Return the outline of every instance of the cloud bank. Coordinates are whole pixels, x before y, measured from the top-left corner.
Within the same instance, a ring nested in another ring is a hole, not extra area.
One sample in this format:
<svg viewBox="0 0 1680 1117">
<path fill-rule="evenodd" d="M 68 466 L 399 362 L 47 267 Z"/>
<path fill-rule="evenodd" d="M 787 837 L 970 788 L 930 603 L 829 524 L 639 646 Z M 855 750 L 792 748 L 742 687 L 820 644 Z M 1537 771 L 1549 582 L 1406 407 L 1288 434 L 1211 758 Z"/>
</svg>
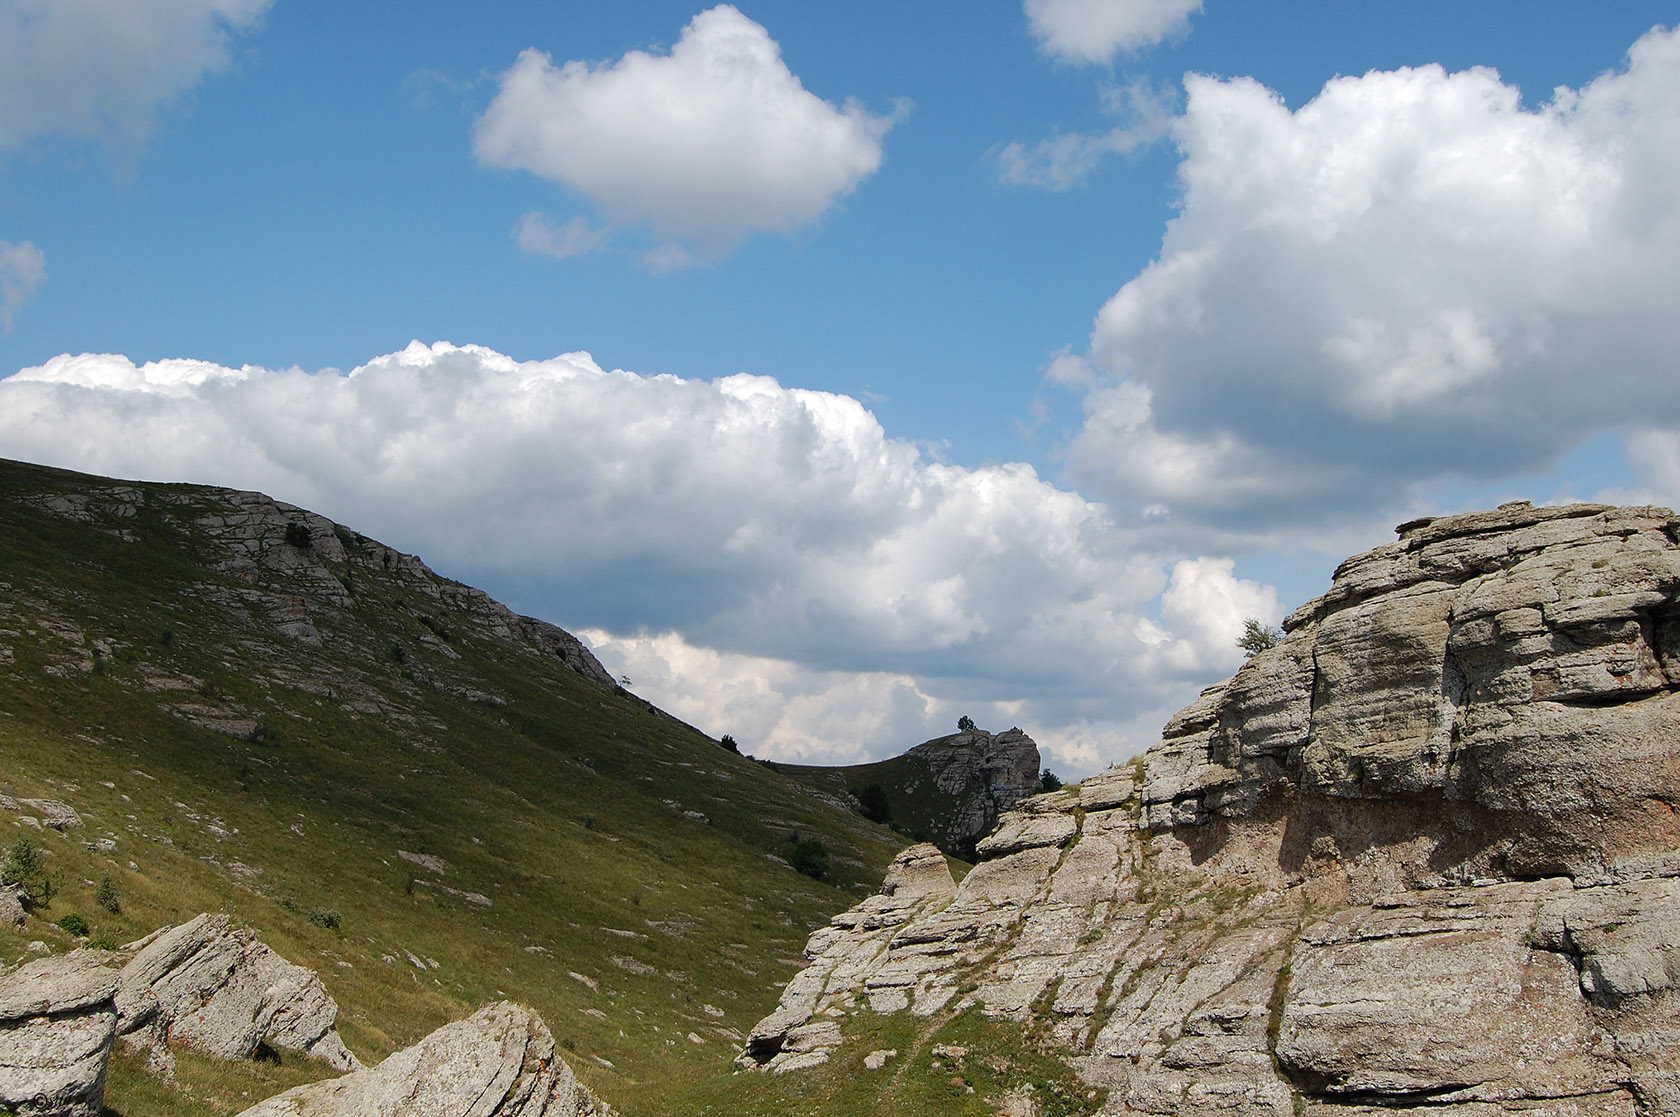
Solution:
<svg viewBox="0 0 1680 1117">
<path fill-rule="evenodd" d="M 1297 111 L 1252 79 L 1186 78 L 1187 110 L 1176 127 L 1183 197 L 1157 258 L 1101 308 L 1091 337 L 1083 425 L 1067 449 L 1073 472 L 1121 513 L 1149 508 L 1175 522 L 1235 532 L 1299 528 L 1397 506 L 1425 485 L 1486 480 L 1542 469 L 1573 445 L 1633 420 L 1658 429 L 1680 422 L 1680 319 L 1671 306 L 1680 271 L 1680 37 L 1657 28 L 1633 45 L 1626 66 L 1532 110 L 1490 69 L 1448 73 L 1436 65 L 1336 79 Z"/>
<path fill-rule="evenodd" d="M 197 84 L 205 74 L 228 66 L 232 37 L 255 30 L 273 0 L 14 0 L 0 5 L 0 148 L 17 146 L 49 133 L 101 141 L 122 152 L 132 152 L 153 131 L 159 109 Z"/>
<path fill-rule="evenodd" d="M 527 171 L 581 193 L 615 227 L 646 226 L 665 246 L 658 258 L 669 264 L 717 258 L 753 232 L 788 232 L 815 221 L 882 165 L 881 139 L 899 117 L 872 115 L 853 102 L 839 108 L 807 91 L 783 61 L 779 47 L 765 29 L 727 4 L 695 15 L 668 56 L 632 51 L 613 64 L 597 65 L 572 60 L 556 68 L 548 54 L 527 48 L 501 79 L 500 91 L 475 128 L 475 154 L 487 166 Z"/>
<path fill-rule="evenodd" d="M 1152 711 L 1148 733 L 1204 679 L 1232 669 L 1243 616 L 1277 621 L 1282 609 L 1270 589 L 1236 579 L 1230 561 L 1143 552 L 1099 507 L 1014 463 L 972 470 L 925 460 L 911 444 L 890 438 L 859 401 L 740 374 L 709 383 L 602 369 L 583 352 L 524 364 L 484 348 L 415 344 L 342 375 L 169 360 L 137 366 L 119 355 L 62 356 L 0 381 L 0 446 L 7 455 L 119 476 L 206 481 L 262 489 L 414 550 L 453 575 L 487 582 L 523 607 L 572 627 L 596 629 L 610 667 L 630 672 L 642 694 L 707 727 L 777 756 L 853 756 L 860 746 L 895 751 L 945 728 L 959 713 L 1005 715 L 1048 739 L 1080 740 L 1088 765 L 1123 755 L 1139 709 Z"/>
</svg>

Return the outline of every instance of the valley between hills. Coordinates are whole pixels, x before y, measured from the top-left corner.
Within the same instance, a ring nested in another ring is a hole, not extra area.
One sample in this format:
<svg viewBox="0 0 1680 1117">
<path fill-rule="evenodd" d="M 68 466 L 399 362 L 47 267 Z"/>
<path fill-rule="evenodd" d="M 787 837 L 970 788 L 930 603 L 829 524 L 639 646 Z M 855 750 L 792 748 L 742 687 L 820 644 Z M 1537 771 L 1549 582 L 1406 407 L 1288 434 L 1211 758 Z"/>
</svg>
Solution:
<svg viewBox="0 0 1680 1117">
<path fill-rule="evenodd" d="M 955 734 L 865 770 L 777 770 L 668 716 L 615 682 L 581 643 L 344 526 L 254 493 L 116 481 L 7 462 L 0 471 L 0 814 L 20 910 L 0 924 L 0 1090 L 28 1081 L 30 1036 L 102 1033 L 103 1098 L 17 1089 L 5 1101 L 18 1114 L 664 1114 L 1355 1115 L 1657 1117 L 1680 1106 L 1680 522 L 1667 509 L 1517 505 L 1400 525 L 1397 541 L 1342 563 L 1329 590 L 1288 617 L 1281 638 L 1172 719 L 1147 755 L 1079 784 L 1027 797 L 1038 754 L 997 749 L 1009 734 Z M 975 841 L 906 796 L 963 756 L 1007 804 L 944 789 L 986 832 Z M 974 852 L 972 868 L 915 837 Z M 218 1053 L 237 1015 L 248 1043 Z"/>
</svg>

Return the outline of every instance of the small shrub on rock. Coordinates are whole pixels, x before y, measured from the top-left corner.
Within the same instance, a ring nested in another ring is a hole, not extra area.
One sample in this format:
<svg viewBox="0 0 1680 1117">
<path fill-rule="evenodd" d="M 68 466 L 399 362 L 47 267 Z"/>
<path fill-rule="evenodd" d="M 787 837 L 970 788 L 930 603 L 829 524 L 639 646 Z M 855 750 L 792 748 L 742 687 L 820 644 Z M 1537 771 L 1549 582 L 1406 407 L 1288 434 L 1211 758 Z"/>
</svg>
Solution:
<svg viewBox="0 0 1680 1117">
<path fill-rule="evenodd" d="M 1256 618 L 1247 618 L 1244 623 L 1244 633 L 1237 643 L 1248 657 L 1277 646 L 1284 638 L 1283 630 L 1264 625 Z"/>
<path fill-rule="evenodd" d="M 292 521 L 286 526 L 284 539 L 287 544 L 299 550 L 309 549 L 312 545 L 312 535 L 308 527 L 300 521 Z"/>
</svg>

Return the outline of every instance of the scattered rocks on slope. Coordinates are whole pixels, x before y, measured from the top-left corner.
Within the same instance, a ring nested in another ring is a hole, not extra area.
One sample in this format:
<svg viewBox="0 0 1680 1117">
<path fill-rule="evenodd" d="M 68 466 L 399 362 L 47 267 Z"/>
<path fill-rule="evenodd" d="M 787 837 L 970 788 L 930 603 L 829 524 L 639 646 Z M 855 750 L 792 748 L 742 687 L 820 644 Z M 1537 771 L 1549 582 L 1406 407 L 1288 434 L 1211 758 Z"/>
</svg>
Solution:
<svg viewBox="0 0 1680 1117">
<path fill-rule="evenodd" d="M 240 1117 L 609 1117 L 612 1111 L 583 1086 L 557 1052 L 551 1033 L 535 1013 L 507 1001 L 484 1007 L 468 1019 L 444 1026 L 410 1048 L 397 1052 L 379 1064 L 336 1079 L 297 1087 L 246 1110 Z"/>
<path fill-rule="evenodd" d="M 23 1117 L 97 1117 L 101 1110 L 108 1057 L 116 1031 L 116 971 L 103 965 L 100 956 L 85 949 L 68 954 L 43 958 L 24 965 L 0 979 L 0 1106 Z"/>
<path fill-rule="evenodd" d="M 747 1044 L 756 1060 L 784 1058 L 776 1038 L 865 1009 L 930 1014 L 971 1004 L 1042 1027 L 1091 1085 L 1109 1089 L 1104 1114 L 1349 1115 L 1427 1108 L 1435 1117 L 1490 1117 L 1505 1112 L 1653 1117 L 1680 1114 L 1680 634 L 1680 521 L 1663 509 L 1513 507 L 1404 525 L 1399 542 L 1343 563 L 1329 592 L 1288 618 L 1286 639 L 1174 717 L 1143 763 L 1025 802 L 979 847 L 983 859 L 947 899 L 878 915 L 876 897 L 811 936 L 807 966 Z"/>
<path fill-rule="evenodd" d="M 224 1058 L 249 1058 L 260 1045 L 301 1052 L 322 1059 L 341 1071 L 361 1066 L 345 1047 L 336 1030 L 337 1007 L 314 972 L 286 961 L 245 929 L 232 929 L 228 916 L 206 914 L 149 938 L 122 971 L 117 1000 L 123 1035 L 138 1033 L 138 1041 L 179 1043 Z"/>
</svg>

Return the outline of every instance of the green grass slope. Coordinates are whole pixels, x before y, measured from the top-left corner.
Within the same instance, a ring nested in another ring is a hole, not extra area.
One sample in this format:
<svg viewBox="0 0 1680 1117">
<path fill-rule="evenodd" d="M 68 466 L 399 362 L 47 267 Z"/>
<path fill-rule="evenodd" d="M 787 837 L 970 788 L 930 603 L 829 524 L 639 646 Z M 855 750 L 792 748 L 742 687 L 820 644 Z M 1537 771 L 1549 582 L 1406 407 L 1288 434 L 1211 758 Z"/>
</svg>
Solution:
<svg viewBox="0 0 1680 1117">
<path fill-rule="evenodd" d="M 55 924 L 70 913 L 86 918 L 95 944 L 117 944 L 208 909 L 250 923 L 283 956 L 317 970 L 341 1007 L 340 1033 L 370 1063 L 494 998 L 527 1002 L 545 1017 L 583 1079 L 627 1114 L 687 1111 L 682 1099 L 733 1095 L 730 1061 L 741 1035 L 774 1006 L 809 931 L 874 887 L 904 839 L 713 741 L 628 693 L 581 674 L 478 596 L 373 541 L 308 514 L 224 490 L 113 481 L 0 461 L 0 795 L 68 801 L 87 825 L 63 832 L 26 826 L 23 813 L 0 809 L 0 847 L 28 834 L 46 854 L 56 893 L 19 934 L 0 927 L 0 959 L 17 962 L 33 939 L 67 950 L 78 941 Z M 136 1059 L 116 1057 L 106 1100 L 112 1114 L 231 1113 L 321 1068 L 183 1060 L 178 1088 L 148 1080 Z M 829 847 L 830 878 L 819 883 L 777 861 L 794 830 Z"/>
</svg>

